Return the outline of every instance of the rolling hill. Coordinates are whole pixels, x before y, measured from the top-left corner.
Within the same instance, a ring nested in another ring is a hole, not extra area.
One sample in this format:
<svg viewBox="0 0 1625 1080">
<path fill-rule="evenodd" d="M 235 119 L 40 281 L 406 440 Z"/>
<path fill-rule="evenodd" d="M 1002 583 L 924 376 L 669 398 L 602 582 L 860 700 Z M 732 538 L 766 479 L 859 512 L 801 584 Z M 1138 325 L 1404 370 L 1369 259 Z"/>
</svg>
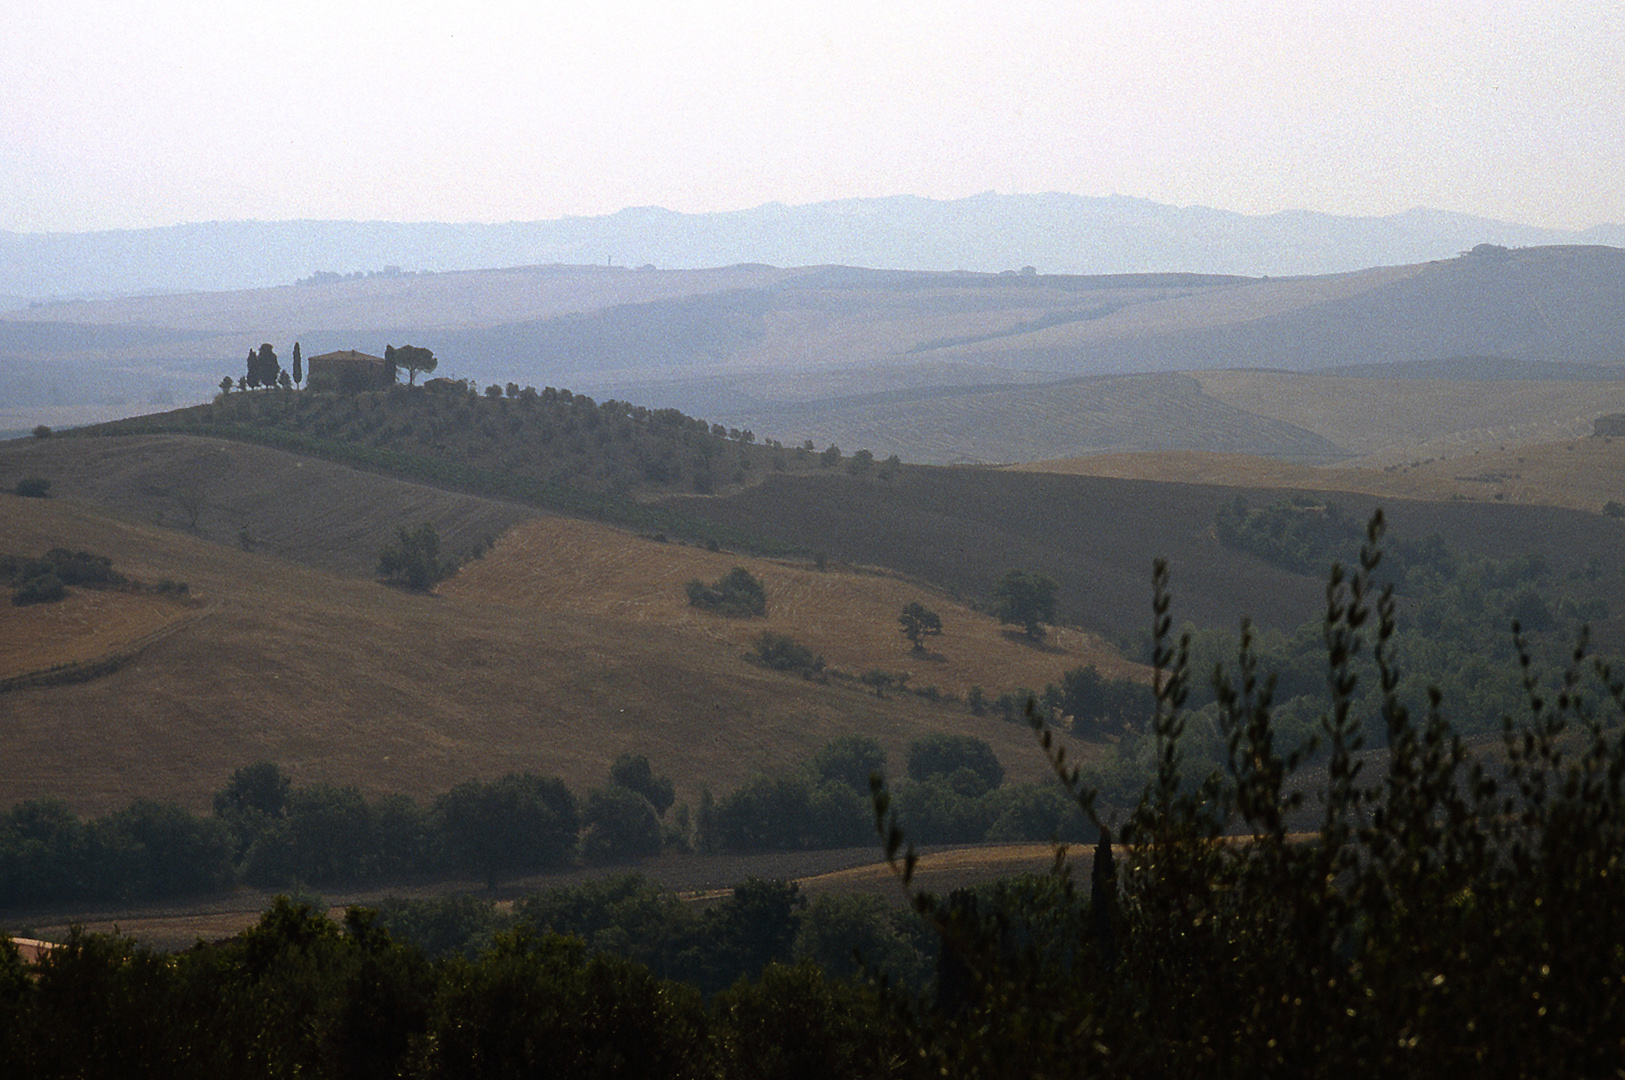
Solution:
<svg viewBox="0 0 1625 1080">
<path fill-rule="evenodd" d="M 444 372 L 486 382 L 560 386 L 682 411 L 798 444 L 807 438 L 923 462 L 1033 460 L 1128 449 L 1251 452 L 1310 463 L 1419 446 L 1467 430 L 1485 385 L 1527 387 L 1515 406 L 1534 411 L 1520 423 L 1580 424 L 1616 406 L 1625 339 L 1616 314 L 1625 300 L 1625 250 L 1570 246 L 1491 251 L 1438 261 L 1309 278 L 1256 278 L 1178 273 L 1082 276 L 743 266 L 701 272 L 562 266 L 375 277 L 244 292 L 53 304 L 0 316 L 0 428 L 84 422 L 72 409 L 150 411 L 159 403 L 202 399 L 262 341 L 302 342 L 306 355 L 348 347 L 381 353 L 385 343 L 414 342 L 436 348 Z M 1397 394 L 1438 405 L 1378 448 L 1341 439 L 1315 420 L 1323 406 L 1348 417 L 1341 395 L 1374 400 Z M 1425 390 L 1388 391 L 1349 367 L 1447 363 Z M 1329 370 L 1363 390 L 1276 376 Z M 1168 378 L 1189 372 L 1201 389 Z M 1218 371 L 1254 372 L 1241 382 Z M 1488 413 L 1473 423 L 1502 426 Z"/>
<path fill-rule="evenodd" d="M 331 555 L 331 539 L 296 528 L 306 507 L 265 494 L 266 531 L 288 536 L 287 548 L 246 550 L 96 505 L 94 489 L 47 500 L 0 496 L 6 546 L 31 555 L 55 546 L 110 554 L 119 570 L 149 584 L 164 577 L 188 583 L 190 602 L 155 608 L 143 594 L 74 595 L 66 604 L 0 608 L 1 667 L 10 675 L 64 661 L 118 657 L 117 669 L 85 682 L 7 690 L 0 741 L 0 801 L 58 795 L 85 811 L 105 811 L 141 795 L 202 807 L 233 769 L 259 759 L 277 760 L 300 782 L 328 781 L 428 798 L 467 778 L 527 769 L 560 775 L 579 791 L 602 783 L 610 760 L 631 747 L 647 754 L 691 802 L 704 782 L 724 792 L 761 770 L 799 762 L 837 734 L 859 732 L 879 737 L 899 763 L 906 742 L 930 730 L 962 730 L 990 739 L 1015 776 L 1037 777 L 1044 770 L 1026 729 L 907 693 L 879 697 L 855 681 L 811 680 L 753 665 L 744 656 L 764 628 L 789 634 L 855 675 L 870 668 L 911 672 L 913 685 L 958 695 L 978 681 L 995 690 L 1051 681 L 1077 663 L 1133 673 L 1099 638 L 1068 630 L 1040 652 L 1011 639 L 988 616 L 976 615 L 931 588 L 864 571 L 778 563 L 647 539 L 602 526 L 435 492 L 412 493 L 391 479 L 345 469 L 325 479 L 329 529 L 361 546 L 389 524 L 404 497 L 470 521 L 511 523 L 493 550 L 433 595 L 408 594 L 378 584 Z M 695 612 L 681 599 L 684 581 L 714 578 L 738 563 L 749 567 L 769 585 L 769 618 L 737 622 Z M 901 604 L 918 597 L 940 611 L 949 630 L 924 659 L 911 654 L 895 623 Z M 230 476 L 276 464 L 278 476 L 296 476 L 300 461 L 258 448 L 224 444 L 202 450 Z M 86 455 L 123 447 L 131 457 L 186 459 L 185 440 L 75 440 Z"/>
<path fill-rule="evenodd" d="M 973 598 L 986 598 L 996 576 L 1013 567 L 1042 571 L 1059 582 L 1058 616 L 1139 650 L 1148 632 L 1151 559 L 1165 556 L 1173 569 L 1174 617 L 1202 626 L 1233 627 L 1243 613 L 1263 627 L 1290 628 L 1319 617 L 1324 608 L 1324 577 L 1293 574 L 1219 543 L 1215 515 L 1239 497 L 1261 507 L 1295 493 L 1291 488 L 1248 487 L 986 469 L 910 467 L 889 483 L 853 483 L 839 477 L 770 476 L 760 485 L 727 497 L 671 499 L 683 512 L 816 548 L 840 559 L 863 559 Z M 1594 628 L 1604 648 L 1625 648 L 1625 577 L 1617 572 L 1621 524 L 1599 513 L 1495 502 L 1413 500 L 1387 509 L 1391 537 L 1417 541 L 1435 532 L 1464 555 L 1505 557 L 1536 552 L 1560 578 L 1595 563 L 1607 572 L 1593 592 L 1610 598 L 1612 618 Z M 1360 492 L 1341 492 L 1335 500 L 1345 514 L 1363 521 L 1380 501 Z"/>
</svg>

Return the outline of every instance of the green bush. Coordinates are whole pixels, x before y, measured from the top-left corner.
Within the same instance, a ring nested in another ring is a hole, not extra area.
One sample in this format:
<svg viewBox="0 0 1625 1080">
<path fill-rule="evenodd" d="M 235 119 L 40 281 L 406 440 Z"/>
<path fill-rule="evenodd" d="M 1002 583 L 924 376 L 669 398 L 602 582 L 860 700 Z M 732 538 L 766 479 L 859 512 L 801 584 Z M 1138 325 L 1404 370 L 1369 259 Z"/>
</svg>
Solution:
<svg viewBox="0 0 1625 1080">
<path fill-rule="evenodd" d="M 661 848 L 661 827 L 654 806 L 641 794 L 617 783 L 589 792 L 582 811 L 583 834 L 581 840 L 582 855 L 588 861 L 599 862 L 658 854 Z"/>
<path fill-rule="evenodd" d="M 887 755 L 880 743 L 872 737 L 859 735 L 846 735 L 831 741 L 818 751 L 814 759 L 814 768 L 822 779 L 841 783 L 860 793 L 868 793 L 871 775 L 885 773 Z"/>
<path fill-rule="evenodd" d="M 11 601 L 14 606 L 26 606 L 35 604 L 56 602 L 65 598 L 67 594 L 66 585 L 53 573 L 45 573 L 25 581 L 13 591 Z"/>
<path fill-rule="evenodd" d="M 33 498 L 48 498 L 52 483 L 49 479 L 37 477 L 28 477 L 18 481 L 14 488 L 14 493 L 19 496 Z"/>
<path fill-rule="evenodd" d="M 762 664 L 774 670 L 814 674 L 824 670 L 824 661 L 822 656 L 815 655 L 809 648 L 784 635 L 765 630 L 758 639 L 754 656 Z"/>
<path fill-rule="evenodd" d="M 425 522 L 413 531 L 403 526 L 397 527 L 397 542 L 381 550 L 377 575 L 386 582 L 413 590 L 426 590 L 455 573 L 458 567 L 458 560 L 440 557 L 440 540 L 433 524 Z"/>
<path fill-rule="evenodd" d="M 685 586 L 690 605 L 734 617 L 751 617 L 765 615 L 766 605 L 765 587 L 747 570 L 736 566 L 710 586 L 697 579 L 692 580 Z"/>
</svg>

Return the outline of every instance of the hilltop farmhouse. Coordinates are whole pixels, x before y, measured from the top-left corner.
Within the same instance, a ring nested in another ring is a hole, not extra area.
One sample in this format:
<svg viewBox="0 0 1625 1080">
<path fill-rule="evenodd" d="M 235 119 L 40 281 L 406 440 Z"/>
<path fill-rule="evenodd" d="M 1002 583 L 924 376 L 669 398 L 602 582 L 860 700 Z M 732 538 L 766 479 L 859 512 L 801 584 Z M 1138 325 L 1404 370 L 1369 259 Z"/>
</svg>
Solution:
<svg viewBox="0 0 1625 1080">
<path fill-rule="evenodd" d="M 307 362 L 309 384 L 350 392 L 387 388 L 396 381 L 395 366 L 385 359 L 353 350 L 342 350 L 310 357 Z"/>
</svg>

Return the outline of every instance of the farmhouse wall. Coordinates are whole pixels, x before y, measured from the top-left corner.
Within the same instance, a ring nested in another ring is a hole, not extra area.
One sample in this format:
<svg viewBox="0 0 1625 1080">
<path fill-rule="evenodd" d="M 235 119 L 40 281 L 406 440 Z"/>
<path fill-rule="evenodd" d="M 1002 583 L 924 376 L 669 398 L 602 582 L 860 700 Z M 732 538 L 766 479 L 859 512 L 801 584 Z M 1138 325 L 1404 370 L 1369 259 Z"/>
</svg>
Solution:
<svg viewBox="0 0 1625 1080">
<path fill-rule="evenodd" d="M 342 389 L 367 389 L 386 388 L 396 380 L 393 365 L 383 358 L 351 350 L 342 350 L 310 357 L 307 362 L 308 377 L 313 379 L 330 378 Z"/>
</svg>

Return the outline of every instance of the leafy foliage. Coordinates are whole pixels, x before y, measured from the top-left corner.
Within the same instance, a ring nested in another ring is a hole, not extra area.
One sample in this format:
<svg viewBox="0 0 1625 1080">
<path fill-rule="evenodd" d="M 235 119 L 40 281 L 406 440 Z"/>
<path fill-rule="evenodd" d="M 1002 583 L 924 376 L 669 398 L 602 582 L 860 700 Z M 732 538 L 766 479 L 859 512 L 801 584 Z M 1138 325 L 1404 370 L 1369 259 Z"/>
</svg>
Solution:
<svg viewBox="0 0 1625 1080">
<path fill-rule="evenodd" d="M 879 742 L 872 737 L 859 735 L 846 735 L 831 741 L 818 751 L 812 763 L 821 780 L 841 783 L 860 793 L 867 791 L 870 777 L 876 774 L 884 774 L 888 755 Z"/>
<path fill-rule="evenodd" d="M 898 619 L 902 632 L 909 640 L 915 652 L 924 652 L 923 638 L 931 636 L 939 636 L 942 632 L 942 623 L 939 615 L 918 601 L 912 601 L 905 605 Z"/>
<path fill-rule="evenodd" d="M 438 365 L 438 360 L 430 349 L 418 346 L 406 345 L 399 347 L 388 345 L 385 351 L 385 360 L 395 368 L 405 368 L 409 373 L 408 385 L 415 385 L 415 377 L 418 372 L 432 373 Z"/>
<path fill-rule="evenodd" d="M 1310 803 L 1297 777 L 1306 749 L 1280 746 L 1274 724 L 1274 679 L 1263 675 L 1245 623 L 1236 660 L 1213 675 L 1223 759 L 1210 770 L 1185 758 L 1191 662 L 1190 639 L 1172 640 L 1166 568 L 1159 562 L 1154 592 L 1154 775 L 1120 829 L 1125 846 L 1113 852 L 1114 825 L 1096 816 L 1097 795 L 1034 710 L 1042 743 L 1063 783 L 1099 828 L 1090 918 L 1060 917 L 1077 910 L 1061 854 L 1052 897 L 1039 903 L 1041 950 L 1012 949 L 1008 920 L 910 890 L 963 967 L 951 1011 L 916 1023 L 927 1073 L 943 1067 L 958 1076 L 1243 1074 L 1439 1076 L 1461 1069 L 1517 1076 L 1599 1074 L 1625 1063 L 1625 949 L 1616 933 L 1600 939 L 1590 930 L 1625 905 L 1618 869 L 1625 857 L 1625 683 L 1604 663 L 1588 667 L 1583 638 L 1555 692 L 1545 691 L 1516 629 L 1528 719 L 1506 723 L 1497 755 L 1479 761 L 1448 722 L 1436 690 L 1419 716 L 1402 699 L 1392 649 L 1396 634 L 1394 590 L 1373 588 L 1383 522 L 1373 519 L 1355 572 L 1330 571 L 1323 639 L 1328 698 L 1317 724 L 1322 756 L 1319 802 Z M 874 797 L 890 857 L 907 885 L 916 857 L 903 849 L 899 807 L 882 786 Z M 1378 698 L 1363 723 L 1356 658 L 1369 654 Z M 1361 754 L 1367 728 L 1376 728 L 1388 748 L 1383 756 Z M 1308 840 L 1293 835 L 1295 814 L 1319 821 Z"/>
<path fill-rule="evenodd" d="M 1053 622 L 1058 585 L 1053 579 L 1038 573 L 1012 569 L 1006 572 L 995 584 L 993 590 L 992 614 L 1002 623 L 1020 625 L 1029 639 L 1039 640 L 1046 635 L 1041 623 Z"/>
<path fill-rule="evenodd" d="M 459 564 L 456 559 L 441 557 L 439 535 L 433 524 L 426 522 L 409 531 L 405 526 L 398 526 L 396 542 L 380 551 L 377 575 L 386 582 L 410 589 L 425 591 L 455 573 Z"/>
<path fill-rule="evenodd" d="M 610 770 L 610 779 L 612 783 L 637 793 L 646 799 L 658 815 L 664 816 L 675 800 L 673 784 L 668 777 L 655 775 L 646 755 L 623 753 L 613 763 Z"/>
<path fill-rule="evenodd" d="M 580 824 L 579 808 L 574 796 L 559 779 L 526 773 L 506 775 L 495 782 L 471 781 L 457 786 L 436 801 L 434 812 L 453 864 L 480 877 L 491 887 L 503 877 L 564 863 L 575 852 Z"/>
<path fill-rule="evenodd" d="M 582 814 L 581 852 L 586 860 L 596 862 L 658 854 L 662 843 L 659 819 L 654 807 L 643 794 L 618 784 L 589 791 Z"/>
<path fill-rule="evenodd" d="M 766 591 L 761 582 L 745 568 L 736 566 L 709 586 L 698 579 L 691 580 L 685 588 L 690 605 L 732 617 L 750 617 L 766 615 Z"/>
<path fill-rule="evenodd" d="M 762 664 L 774 670 L 796 672 L 810 675 L 820 673 L 825 667 L 823 658 L 788 636 L 764 630 L 758 638 L 754 656 Z"/>
<path fill-rule="evenodd" d="M 0 580 L 15 586 L 11 601 L 15 606 L 52 602 L 63 599 L 67 594 L 67 587 L 114 588 L 129 585 L 129 579 L 112 569 L 111 559 L 83 551 L 54 548 L 38 559 L 15 555 L 0 556 Z"/>
<path fill-rule="evenodd" d="M 17 481 L 13 489 L 14 494 L 21 497 L 34 498 L 49 498 L 52 480 L 39 477 L 26 477 Z"/>
<path fill-rule="evenodd" d="M 913 780 L 922 781 L 941 776 L 950 776 L 963 768 L 974 773 L 986 789 L 996 788 L 1003 782 L 1004 772 L 989 743 L 973 736 L 936 733 L 911 743 L 908 754 L 908 775 Z"/>
</svg>

